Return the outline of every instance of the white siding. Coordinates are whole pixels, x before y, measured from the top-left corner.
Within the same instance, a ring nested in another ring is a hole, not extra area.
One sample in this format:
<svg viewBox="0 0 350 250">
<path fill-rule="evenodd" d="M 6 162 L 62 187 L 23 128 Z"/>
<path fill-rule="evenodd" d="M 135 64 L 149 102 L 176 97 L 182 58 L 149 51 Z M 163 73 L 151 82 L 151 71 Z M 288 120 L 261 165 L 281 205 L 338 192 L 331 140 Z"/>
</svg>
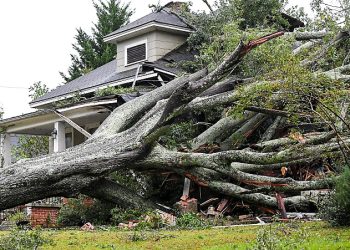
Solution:
<svg viewBox="0 0 350 250">
<path fill-rule="evenodd" d="M 170 33 L 162 31 L 152 31 L 150 33 L 138 36 L 137 37 L 120 42 L 117 45 L 117 71 L 119 72 L 135 68 L 137 69 L 138 63 L 126 66 L 125 65 L 125 47 L 130 45 L 139 43 L 143 41 L 147 41 L 147 61 L 152 62 L 157 60 L 186 41 L 186 36 L 175 34 Z"/>
</svg>

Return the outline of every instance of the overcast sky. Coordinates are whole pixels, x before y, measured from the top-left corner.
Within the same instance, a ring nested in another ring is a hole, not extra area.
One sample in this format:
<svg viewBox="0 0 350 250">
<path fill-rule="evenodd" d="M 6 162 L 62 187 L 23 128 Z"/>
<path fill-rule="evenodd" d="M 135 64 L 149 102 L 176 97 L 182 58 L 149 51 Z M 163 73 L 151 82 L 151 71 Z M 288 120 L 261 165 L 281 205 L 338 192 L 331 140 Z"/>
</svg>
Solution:
<svg viewBox="0 0 350 250">
<path fill-rule="evenodd" d="M 5 113 L 5 117 L 10 117 L 26 113 L 31 111 L 28 104 L 29 100 L 28 95 L 28 87 L 39 80 L 48 85 L 50 89 L 54 88 L 62 82 L 59 71 L 66 71 L 70 63 L 70 53 L 73 53 L 71 44 L 74 43 L 74 37 L 76 33 L 76 28 L 81 27 L 86 31 L 90 31 L 92 24 L 96 19 L 95 12 L 91 0 L 26 0 L 6 1 L 1 1 L 0 16 L 0 29 L 1 33 L 0 46 L 0 107 L 3 106 Z M 136 10 L 130 21 L 132 21 L 150 13 L 149 4 L 156 4 L 159 0 L 131 0 L 131 7 Z M 207 10 L 205 4 L 200 0 L 192 0 L 194 10 Z M 307 6 L 310 0 L 290 0 L 290 3 L 301 6 Z M 161 5 L 170 1 L 168 0 L 160 0 Z M 209 0 L 211 4 L 216 0 Z"/>
</svg>

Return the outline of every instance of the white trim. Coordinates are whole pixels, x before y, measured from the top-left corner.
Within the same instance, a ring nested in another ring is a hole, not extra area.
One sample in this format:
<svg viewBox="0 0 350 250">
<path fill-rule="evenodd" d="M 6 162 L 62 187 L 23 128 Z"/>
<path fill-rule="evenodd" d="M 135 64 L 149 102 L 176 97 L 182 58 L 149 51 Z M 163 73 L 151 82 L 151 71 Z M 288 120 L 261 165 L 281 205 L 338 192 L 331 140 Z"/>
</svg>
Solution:
<svg viewBox="0 0 350 250">
<path fill-rule="evenodd" d="M 180 32 L 188 33 L 192 33 L 194 32 L 192 29 L 188 28 L 182 28 L 174 25 L 162 24 L 154 22 L 150 22 L 152 23 L 145 24 L 141 26 L 133 28 L 134 29 L 124 31 L 120 33 L 113 35 L 109 37 L 106 37 L 102 40 L 105 42 L 111 42 L 114 40 L 116 40 L 136 32 L 141 31 L 145 29 L 152 28 L 162 28 Z"/>
<path fill-rule="evenodd" d="M 15 122 L 19 122 L 17 121 L 13 121 L 7 129 L 7 132 L 10 133 L 21 134 L 21 131 L 33 128 L 34 123 L 36 127 L 41 126 L 49 125 L 58 122 L 62 121 L 62 119 L 53 113 L 47 113 L 49 114 L 44 114 L 41 116 L 47 116 L 45 120 L 41 120 L 32 122 L 29 124 L 23 124 L 19 123 L 13 124 Z M 107 111 L 109 110 L 105 108 L 101 109 L 103 108 L 96 110 L 97 109 L 82 110 L 78 110 L 68 116 L 71 119 L 75 119 L 88 116 L 91 115 L 96 115 L 99 111 L 103 111 L 103 110 Z"/>
<path fill-rule="evenodd" d="M 177 75 L 168 71 L 160 69 L 155 67 L 154 70 L 155 71 L 156 71 L 170 75 L 177 77 Z"/>
<path fill-rule="evenodd" d="M 79 105 L 65 108 L 59 109 L 57 110 L 60 112 L 64 112 L 85 107 L 96 106 L 100 105 L 109 104 L 117 103 L 119 101 L 115 100 L 106 100 L 108 101 L 104 101 L 92 102 L 86 103 Z"/>
<path fill-rule="evenodd" d="M 72 127 L 77 131 L 82 134 L 86 137 L 88 138 L 91 137 L 91 134 L 89 133 L 81 127 L 76 123 L 58 111 L 55 110 L 54 113 L 64 120 L 64 121 Z M 73 145 L 75 144 L 73 139 Z M 72 134 L 74 131 L 73 129 L 73 131 Z"/>
<path fill-rule="evenodd" d="M 134 76 L 133 76 L 126 79 L 102 84 L 98 86 L 78 92 L 81 94 L 85 94 L 93 92 L 99 89 L 104 88 L 110 86 L 116 86 L 125 84 L 131 82 L 133 82 L 134 78 Z M 35 103 L 30 104 L 30 108 L 35 108 L 39 106 L 43 105 L 62 100 L 69 98 L 74 96 L 74 93 L 68 93 L 70 94 L 66 94 L 59 97 L 53 98 L 47 99 L 49 100 L 42 101 Z M 152 72 L 154 71 L 150 71 L 143 75 L 138 77 L 138 80 L 148 79 L 149 78 L 156 77 L 157 73 Z"/>
<path fill-rule="evenodd" d="M 132 43 L 134 44 L 125 45 L 124 48 L 124 65 L 125 67 L 128 66 L 142 62 L 147 61 L 148 57 L 148 44 L 147 39 L 145 39 L 138 42 Z M 127 62 L 128 57 L 127 59 L 128 54 L 127 53 L 127 49 L 140 45 L 142 44 L 145 44 L 145 59 L 144 59 L 130 63 L 129 65 Z"/>
<path fill-rule="evenodd" d="M 162 86 L 165 85 L 164 80 L 162 78 L 160 74 L 158 74 L 158 79 Z"/>
</svg>

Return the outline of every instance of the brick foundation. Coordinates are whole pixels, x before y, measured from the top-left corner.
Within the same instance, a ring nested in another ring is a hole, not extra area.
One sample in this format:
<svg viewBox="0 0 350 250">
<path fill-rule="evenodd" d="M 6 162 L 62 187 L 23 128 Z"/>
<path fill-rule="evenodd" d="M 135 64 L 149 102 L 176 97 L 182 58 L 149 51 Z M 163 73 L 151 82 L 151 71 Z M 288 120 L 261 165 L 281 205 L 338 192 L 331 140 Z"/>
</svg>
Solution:
<svg viewBox="0 0 350 250">
<path fill-rule="evenodd" d="M 52 207 L 38 206 L 33 207 L 35 206 L 31 207 L 31 213 L 30 220 L 32 227 L 40 226 L 47 227 L 52 227 L 56 225 L 58 214 L 60 207 Z"/>
</svg>

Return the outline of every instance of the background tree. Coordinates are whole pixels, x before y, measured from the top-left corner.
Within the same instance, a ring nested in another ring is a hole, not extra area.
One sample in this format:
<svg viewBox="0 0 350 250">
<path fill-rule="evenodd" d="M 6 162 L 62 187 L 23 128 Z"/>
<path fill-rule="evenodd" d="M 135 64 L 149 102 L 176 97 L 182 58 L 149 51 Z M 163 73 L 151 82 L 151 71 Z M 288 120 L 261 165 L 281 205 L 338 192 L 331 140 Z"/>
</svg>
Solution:
<svg viewBox="0 0 350 250">
<path fill-rule="evenodd" d="M 120 0 L 109 0 L 105 1 L 99 0 L 98 3 L 93 2 L 97 17 L 97 23 L 94 24 L 92 30 L 92 36 L 80 28 L 77 29 L 77 35 L 75 36 L 76 42 L 73 46 L 76 54 L 71 54 L 71 59 L 72 63 L 68 70 L 68 76 L 61 72 L 60 73 L 64 80 L 68 82 L 112 60 L 116 53 L 116 46 L 113 44 L 108 44 L 103 41 L 103 37 L 124 25 L 128 23 L 129 19 L 133 12 L 130 10 L 129 3 L 123 5 Z"/>
<path fill-rule="evenodd" d="M 182 16 L 196 28 L 196 32 L 192 33 L 188 40 L 189 45 L 192 49 L 199 50 L 201 54 L 197 61 L 197 67 L 191 66 L 196 69 L 202 68 L 207 64 L 207 60 L 212 60 L 213 58 L 207 56 L 206 52 L 202 50 L 208 48 L 213 41 L 220 40 L 223 48 L 229 44 L 224 44 L 228 30 L 234 27 L 239 33 L 240 39 L 250 33 L 251 29 L 262 29 L 279 30 L 287 26 L 286 20 L 282 18 L 281 13 L 287 13 L 308 23 L 309 19 L 302 8 L 295 6 L 287 7 L 287 1 L 281 0 L 253 1 L 255 0 L 220 0 L 213 5 L 214 11 L 210 13 L 202 12 L 190 12 L 184 11 L 180 13 Z"/>
<path fill-rule="evenodd" d="M 47 93 L 48 93 L 49 89 L 46 85 L 47 84 L 43 84 L 40 80 L 39 82 L 35 82 L 34 84 L 29 87 L 29 98 L 30 96 L 31 100 L 34 100 L 42 96 Z"/>
<path fill-rule="evenodd" d="M 314 11 L 316 15 L 315 17 L 314 28 L 319 29 L 339 28 L 341 27 L 345 29 L 349 29 L 350 25 L 350 0 L 336 0 L 332 1 L 328 0 L 313 0 L 311 3 L 312 10 Z"/>
<path fill-rule="evenodd" d="M 33 158 L 38 156 L 45 155 L 49 153 L 49 140 L 48 136 L 38 136 L 20 135 L 18 143 L 12 150 L 13 154 L 17 160 L 29 158 Z M 37 99 L 45 94 L 49 91 L 48 87 L 40 81 L 35 83 L 29 87 L 29 97 L 33 100 Z"/>
</svg>

